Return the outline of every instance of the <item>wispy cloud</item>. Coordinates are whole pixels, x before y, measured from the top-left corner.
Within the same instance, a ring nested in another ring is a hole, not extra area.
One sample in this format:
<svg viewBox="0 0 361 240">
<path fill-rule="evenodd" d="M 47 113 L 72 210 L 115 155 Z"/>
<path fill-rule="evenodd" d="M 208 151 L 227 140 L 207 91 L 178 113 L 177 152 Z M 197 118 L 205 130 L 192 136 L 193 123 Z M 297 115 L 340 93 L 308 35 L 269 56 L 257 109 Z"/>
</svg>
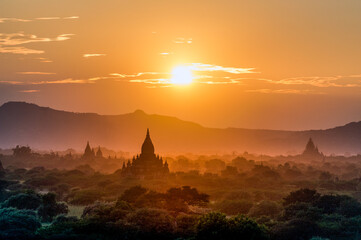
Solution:
<svg viewBox="0 0 361 240">
<path fill-rule="evenodd" d="M 40 62 L 46 63 L 50 63 L 54 61 L 48 59 L 46 58 L 40 57 L 38 58 L 34 58 L 41 61 Z"/>
<path fill-rule="evenodd" d="M 88 79 L 76 79 L 68 78 L 66 79 L 59 80 L 45 81 L 41 81 L 29 83 L 32 85 L 53 84 L 76 84 L 89 83 L 93 83 L 95 82 Z"/>
<path fill-rule="evenodd" d="M 68 17 L 63 17 L 63 19 L 79 19 L 79 16 L 70 16 Z"/>
<path fill-rule="evenodd" d="M 219 65 L 199 63 L 182 64 L 194 72 L 193 82 L 201 84 L 218 85 L 234 84 L 235 85 L 247 85 L 251 86 L 256 82 L 262 81 L 271 84 L 270 88 L 254 89 L 247 90 L 247 92 L 290 94 L 324 94 L 324 92 L 316 89 L 301 89 L 298 87 L 289 87 L 286 89 L 274 89 L 273 85 L 282 85 L 293 86 L 302 85 L 321 88 L 332 87 L 348 88 L 357 87 L 361 87 L 361 74 L 357 74 L 345 76 L 317 77 L 301 77 L 289 78 L 278 80 L 253 77 L 241 77 L 242 74 L 254 74 L 259 72 L 255 71 L 255 68 L 231 67 L 226 67 Z M 142 72 L 134 74 L 111 73 L 109 76 L 93 78 L 96 80 L 118 78 L 125 80 L 132 83 L 142 83 L 156 86 L 157 85 L 171 85 L 171 73 L 159 72 Z"/>
<path fill-rule="evenodd" d="M 141 73 L 132 74 L 128 74 L 112 73 L 108 74 L 111 76 L 122 78 L 130 78 L 139 77 L 145 75 L 160 75 L 167 74 L 169 73 L 155 72 L 139 72 Z"/>
<path fill-rule="evenodd" d="M 59 17 L 41 17 L 37 18 L 34 19 L 38 20 L 57 20 L 62 18 Z"/>
<path fill-rule="evenodd" d="M 361 75 L 349 75 L 347 76 L 342 76 L 320 77 L 316 76 L 310 77 L 302 77 L 288 78 L 280 80 L 266 80 L 269 82 L 274 84 L 293 85 L 308 85 L 321 88 L 332 87 L 361 87 Z"/>
<path fill-rule="evenodd" d="M 191 69 L 195 71 L 212 72 L 216 71 L 229 73 L 234 74 L 257 73 L 253 71 L 256 69 L 254 68 L 249 68 L 231 67 L 225 67 L 217 65 L 208 64 L 200 63 L 193 63 L 189 64 L 186 65 L 189 65 Z"/>
<path fill-rule="evenodd" d="M 77 19 L 80 17 L 78 16 L 70 16 L 68 17 L 40 17 L 33 19 L 36 20 L 60 20 L 65 19 L 63 20 L 72 19 Z"/>
<path fill-rule="evenodd" d="M 42 85 L 68 84 L 88 84 L 95 83 L 95 80 L 90 79 L 92 78 L 86 79 L 79 79 L 65 78 L 67 79 L 53 80 L 35 81 L 0 81 L 0 84 L 19 85 L 25 86 L 36 85 Z"/>
<path fill-rule="evenodd" d="M 156 84 L 166 85 L 169 84 L 169 79 L 155 78 L 153 79 L 135 79 L 129 80 L 129 82 L 138 83 L 143 83 L 155 85 Z"/>
<path fill-rule="evenodd" d="M 44 38 L 31 34 L 25 34 L 21 32 L 17 33 L 0 33 L 0 53 L 5 53 L 22 54 L 26 55 L 27 54 L 40 54 L 45 52 L 41 50 L 36 50 L 23 47 L 14 47 L 14 46 L 26 44 L 31 43 L 41 42 L 45 42 L 62 41 L 69 40 L 70 38 L 73 34 L 62 34 L 57 36 L 53 38 Z"/>
<path fill-rule="evenodd" d="M 25 93 L 35 93 L 41 91 L 39 90 L 32 89 L 30 90 L 21 90 L 18 92 Z"/>
<path fill-rule="evenodd" d="M 25 55 L 30 54 L 41 54 L 45 52 L 43 50 L 39 50 L 31 49 L 23 47 L 2 47 L 0 44 L 0 53 L 4 53 L 21 54 Z"/>
<path fill-rule="evenodd" d="M 106 56 L 106 54 L 92 53 L 93 54 L 87 53 L 89 54 L 83 54 L 83 57 L 86 58 L 93 57 Z"/>
<path fill-rule="evenodd" d="M 173 41 L 173 42 L 177 44 L 190 44 L 194 41 L 193 40 L 192 38 L 187 38 L 179 37 L 177 38 Z"/>
<path fill-rule="evenodd" d="M 194 72 L 193 77 L 194 84 L 223 85 L 236 85 L 241 87 L 240 90 L 249 93 L 272 94 L 324 94 L 328 93 L 322 88 L 331 87 L 338 87 L 342 88 L 351 87 L 361 87 L 361 74 L 357 74 L 346 76 L 324 77 L 317 77 L 289 78 L 277 80 L 253 77 L 247 74 L 257 73 L 254 68 L 228 67 L 217 65 L 198 63 L 191 63 L 185 65 Z M 175 86 L 171 82 L 172 75 L 171 72 L 139 72 L 134 74 L 122 73 L 113 73 L 103 76 L 96 76 L 83 79 L 77 79 L 69 78 L 57 80 L 48 80 L 32 82 L 12 82 L 0 81 L 0 83 L 7 84 L 27 85 L 56 84 L 90 84 L 105 80 L 110 81 L 128 82 L 134 84 L 144 84 L 144 86 L 149 88 L 164 87 L 171 87 Z M 18 72 L 18 74 L 32 75 L 49 75 L 55 73 L 47 72 Z"/>
<path fill-rule="evenodd" d="M 324 92 L 322 92 L 306 89 L 252 89 L 248 90 L 245 90 L 245 92 L 254 93 L 263 93 L 267 94 L 271 93 L 278 94 L 324 94 Z"/>
<path fill-rule="evenodd" d="M 25 19 L 13 18 L 0 18 L 0 23 L 11 22 L 31 22 L 32 20 Z"/>
<path fill-rule="evenodd" d="M 165 85 L 170 84 L 169 73 L 155 72 L 141 72 L 139 73 L 133 74 L 129 74 L 111 73 L 107 76 L 94 77 L 87 79 L 90 81 L 108 80 L 123 81 L 133 83 L 143 83 L 149 85 Z"/>
<path fill-rule="evenodd" d="M 237 79 L 225 78 L 214 78 L 212 77 L 207 79 L 205 76 L 202 76 L 198 78 L 195 78 L 199 80 L 197 82 L 202 84 L 217 85 L 235 84 L 239 85 L 243 85 L 241 81 Z"/>
<path fill-rule="evenodd" d="M 4 84 L 15 85 L 19 85 L 24 83 L 17 81 L 0 81 L 0 84 Z"/>
<path fill-rule="evenodd" d="M 43 72 L 17 72 L 17 74 L 28 75 L 50 75 L 55 74 L 57 73 Z"/>
<path fill-rule="evenodd" d="M 25 34 L 21 32 L 17 33 L 12 33 L 8 34 L 4 33 L 0 33 L 0 45 L 5 46 L 11 46 L 24 44 L 28 43 L 41 42 L 64 41 L 70 39 L 70 35 L 71 36 L 75 34 L 63 34 L 59 35 L 54 38 L 42 38 L 32 34 Z"/>
<path fill-rule="evenodd" d="M 182 64 L 194 73 L 193 82 L 197 83 L 206 84 L 220 85 L 231 84 L 242 84 L 239 75 L 242 74 L 255 73 L 253 68 L 227 67 L 216 65 L 200 63 L 189 63 L 187 64 Z M 142 72 L 134 74 L 111 73 L 110 76 L 94 78 L 94 80 L 106 79 L 113 78 L 119 78 L 127 81 L 133 83 L 141 83 L 153 85 L 159 85 L 161 86 L 168 85 L 172 86 L 171 81 L 172 74 L 169 72 Z"/>
<path fill-rule="evenodd" d="M 77 19 L 80 17 L 78 16 L 69 16 L 67 17 L 41 17 L 30 19 L 12 18 L 0 18 L 0 23 L 13 22 L 29 22 L 45 20 L 66 20 Z"/>
</svg>

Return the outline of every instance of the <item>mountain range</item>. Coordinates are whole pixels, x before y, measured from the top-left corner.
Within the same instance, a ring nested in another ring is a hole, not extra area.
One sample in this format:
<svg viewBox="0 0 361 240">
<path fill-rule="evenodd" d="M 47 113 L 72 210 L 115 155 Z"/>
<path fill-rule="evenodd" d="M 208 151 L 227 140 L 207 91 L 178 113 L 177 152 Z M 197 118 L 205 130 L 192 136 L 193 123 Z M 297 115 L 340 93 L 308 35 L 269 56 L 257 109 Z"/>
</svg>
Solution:
<svg viewBox="0 0 361 240">
<path fill-rule="evenodd" d="M 28 145 L 32 148 L 46 150 L 62 150 L 70 148 L 82 150 L 88 140 L 93 147 L 102 146 L 117 150 L 132 152 L 139 152 L 148 127 L 156 150 L 159 154 L 170 153 L 195 153 L 199 154 L 212 153 L 230 153 L 235 151 L 241 153 L 245 151 L 252 153 L 275 155 L 282 154 L 297 154 L 303 150 L 309 138 L 312 137 L 319 149 L 326 154 L 356 154 L 361 153 L 361 122 L 355 122 L 329 129 L 321 130 L 292 131 L 233 128 L 207 128 L 195 123 L 181 120 L 177 118 L 167 116 L 148 114 L 140 110 L 131 113 L 119 115 L 101 115 L 93 113 L 78 113 L 55 110 L 47 107 L 41 107 L 34 104 L 22 102 L 7 102 L 0 107 L 0 148 L 11 148 L 17 145 Z"/>
</svg>

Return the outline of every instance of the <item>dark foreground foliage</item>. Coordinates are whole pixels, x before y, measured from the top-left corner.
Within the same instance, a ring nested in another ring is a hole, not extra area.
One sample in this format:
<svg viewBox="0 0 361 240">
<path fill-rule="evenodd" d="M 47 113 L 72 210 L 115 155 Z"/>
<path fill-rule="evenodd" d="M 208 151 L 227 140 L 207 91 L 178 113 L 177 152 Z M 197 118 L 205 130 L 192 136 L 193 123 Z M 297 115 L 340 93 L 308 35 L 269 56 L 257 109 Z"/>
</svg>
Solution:
<svg viewBox="0 0 361 240">
<path fill-rule="evenodd" d="M 189 216 L 186 220 L 184 216 L 180 218 L 175 218 L 171 216 L 164 210 L 150 209 L 140 209 L 126 216 L 120 216 L 119 220 L 113 221 L 105 222 L 97 218 L 84 218 L 80 220 L 68 219 L 65 218 L 60 221 L 56 221 L 49 227 L 40 229 L 37 234 L 44 239 L 142 239 L 215 239 L 239 239 L 262 240 L 270 239 L 266 227 L 258 224 L 254 221 L 244 216 L 239 216 L 227 219 L 225 215 L 220 213 L 211 213 L 198 217 L 193 217 Z"/>
<path fill-rule="evenodd" d="M 201 173 L 194 171 L 176 173 L 165 179 L 148 179 L 122 178 L 116 173 L 107 175 L 98 173 L 85 166 L 71 171 L 35 167 L 31 169 L 4 169 L 0 185 L 0 239 L 103 239 L 107 240 L 118 239 L 227 239 L 314 240 L 352 240 L 361 239 L 361 205 L 358 200 L 361 199 L 361 178 L 344 181 L 325 173 L 321 174 L 319 180 L 305 181 L 297 180 L 300 171 L 286 163 L 276 168 L 259 165 L 245 159 L 235 159 L 233 165 L 238 167 L 228 167 L 219 175 L 212 173 Z M 76 218 L 68 215 L 68 207 L 81 209 Z M 221 165 L 219 161 L 208 161 L 207 166 L 214 171 Z M 305 166 L 302 171 L 304 175 L 314 176 L 315 170 Z M 340 188 L 340 191 L 328 191 L 332 188 Z M 249 169 L 241 174 L 238 169 Z"/>
</svg>

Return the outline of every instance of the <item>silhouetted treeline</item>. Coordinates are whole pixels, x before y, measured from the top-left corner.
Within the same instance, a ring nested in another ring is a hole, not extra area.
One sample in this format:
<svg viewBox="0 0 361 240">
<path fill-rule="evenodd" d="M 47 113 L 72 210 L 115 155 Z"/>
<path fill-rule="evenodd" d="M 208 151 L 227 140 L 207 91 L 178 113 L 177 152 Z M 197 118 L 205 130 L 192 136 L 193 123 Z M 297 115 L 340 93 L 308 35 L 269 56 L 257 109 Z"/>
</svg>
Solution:
<svg viewBox="0 0 361 240">
<path fill-rule="evenodd" d="M 361 197 L 361 164 L 352 158 L 341 161 L 335 158 L 326 158 L 316 161 L 283 161 L 282 158 L 264 160 L 266 156 L 256 156 L 245 154 L 236 157 L 228 156 L 197 156 L 195 160 L 188 156 L 181 156 L 167 159 L 172 170 L 166 177 L 156 178 L 123 177 L 120 171 L 114 171 L 110 174 L 99 172 L 95 165 L 109 159 L 103 157 L 87 162 L 73 162 L 74 169 L 60 169 L 41 166 L 28 168 L 19 168 L 11 165 L 12 161 L 19 164 L 29 161 L 34 164 L 45 159 L 62 161 L 66 157 L 55 154 L 36 154 L 24 147 L 16 147 L 13 156 L 1 156 L 7 161 L 5 165 L 0 164 L 0 239 L 119 239 L 119 235 L 124 239 L 276 239 L 286 240 L 333 239 L 339 240 L 358 239 L 361 232 L 361 207 L 359 201 Z M 80 159 L 72 156 L 72 161 Z"/>
</svg>

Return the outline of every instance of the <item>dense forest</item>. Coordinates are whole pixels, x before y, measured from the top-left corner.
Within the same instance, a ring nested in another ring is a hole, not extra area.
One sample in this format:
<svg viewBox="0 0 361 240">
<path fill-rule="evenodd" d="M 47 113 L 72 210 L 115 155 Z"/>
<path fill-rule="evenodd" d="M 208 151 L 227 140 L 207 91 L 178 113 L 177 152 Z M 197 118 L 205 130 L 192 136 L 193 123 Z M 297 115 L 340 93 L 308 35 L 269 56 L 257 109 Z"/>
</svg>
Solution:
<svg viewBox="0 0 361 240">
<path fill-rule="evenodd" d="M 97 168 L 103 163 L 107 167 L 107 161 L 116 162 L 121 166 L 127 159 L 101 157 L 90 161 L 75 155 L 43 154 L 35 153 L 28 147 L 18 147 L 13 149 L 13 155 L 1 155 L 0 206 L 0 239 L 256 239 L 293 239 L 297 240 L 322 239 L 359 239 L 361 230 L 361 180 L 360 176 L 361 166 L 353 156 L 340 161 L 338 157 L 325 157 L 321 155 L 314 159 L 301 159 L 302 156 L 273 158 L 265 156 L 253 156 L 247 153 L 233 158 L 229 156 L 197 156 L 193 159 L 188 156 L 167 157 L 171 173 L 160 178 L 127 176 L 123 176 L 120 169 L 109 172 Z M 49 167 L 44 167 L 39 164 L 46 161 L 50 163 L 72 162 L 73 169 Z M 27 167 L 38 163 L 37 167 Z"/>
</svg>

